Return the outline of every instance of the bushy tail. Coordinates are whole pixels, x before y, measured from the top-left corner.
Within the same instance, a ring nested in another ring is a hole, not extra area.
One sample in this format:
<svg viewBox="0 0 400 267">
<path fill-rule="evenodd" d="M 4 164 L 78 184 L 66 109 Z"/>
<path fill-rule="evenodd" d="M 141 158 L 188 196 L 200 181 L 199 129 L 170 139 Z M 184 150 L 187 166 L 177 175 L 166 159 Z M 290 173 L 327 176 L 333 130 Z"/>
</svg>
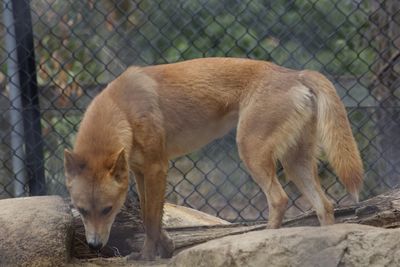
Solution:
<svg viewBox="0 0 400 267">
<path fill-rule="evenodd" d="M 358 194 L 363 182 L 363 167 L 358 148 L 352 134 L 346 111 L 332 83 L 324 76 L 318 72 L 308 71 L 302 71 L 300 75 L 303 84 L 312 90 L 317 95 L 317 130 L 320 141 L 330 163 L 349 193 L 358 201 Z"/>
</svg>

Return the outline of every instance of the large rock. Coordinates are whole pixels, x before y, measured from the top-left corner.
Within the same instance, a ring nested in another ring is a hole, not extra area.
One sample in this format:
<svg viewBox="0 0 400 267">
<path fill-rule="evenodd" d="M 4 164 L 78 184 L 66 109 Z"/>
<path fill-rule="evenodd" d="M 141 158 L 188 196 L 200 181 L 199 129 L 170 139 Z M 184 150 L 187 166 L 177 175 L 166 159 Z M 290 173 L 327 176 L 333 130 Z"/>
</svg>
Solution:
<svg viewBox="0 0 400 267">
<path fill-rule="evenodd" d="M 176 227 L 193 226 L 208 225 L 212 225 L 229 224 L 229 222 L 214 216 L 190 208 L 169 203 L 165 203 L 164 208 L 163 221 L 164 227 Z"/>
<path fill-rule="evenodd" d="M 202 244 L 183 251 L 173 258 L 169 266 L 291 266 L 321 266 L 325 267 L 336 266 L 400 266 L 400 229 L 393 229 L 389 230 L 375 227 L 351 224 L 338 224 L 333 226 L 321 227 L 304 227 L 257 231 L 239 235 L 225 237 Z"/>
<path fill-rule="evenodd" d="M 7 199 L 0 200 L 0 266 L 64 266 L 69 259 L 72 231 L 72 216 L 69 208 L 62 198 L 54 196 L 48 196 L 44 197 L 34 197 Z"/>
<path fill-rule="evenodd" d="M 143 245 L 144 239 L 143 226 L 138 205 L 132 205 L 127 208 L 123 208 L 120 214 L 118 214 L 111 230 L 109 239 L 107 245 L 101 250 L 100 254 L 94 251 L 90 250 L 86 242 L 85 232 L 83 224 L 77 209 L 71 209 L 75 220 L 75 231 L 73 253 L 74 257 L 83 259 L 88 258 L 94 258 L 99 256 L 104 257 L 112 257 L 116 255 L 120 255 L 124 256 L 134 252 L 139 252 Z M 171 232 L 171 228 L 212 225 L 226 225 L 231 223 L 226 221 L 199 211 L 185 207 L 168 203 L 165 203 L 164 207 L 163 222 L 164 227 L 168 227 L 173 238 L 175 233 Z M 176 241 L 176 247 L 183 246 L 188 242 L 182 242 L 179 238 Z M 206 240 L 210 240 L 208 236 L 200 236 L 195 236 L 200 239 L 197 243 L 201 242 L 202 237 Z M 184 233 L 180 232 L 178 237 L 184 237 Z"/>
</svg>

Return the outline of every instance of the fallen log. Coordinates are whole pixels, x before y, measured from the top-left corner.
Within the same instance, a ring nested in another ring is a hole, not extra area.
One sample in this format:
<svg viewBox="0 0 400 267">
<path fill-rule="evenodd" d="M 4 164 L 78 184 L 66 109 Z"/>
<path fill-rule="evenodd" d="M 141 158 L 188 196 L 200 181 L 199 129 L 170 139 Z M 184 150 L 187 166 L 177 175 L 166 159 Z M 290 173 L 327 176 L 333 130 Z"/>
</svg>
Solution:
<svg viewBox="0 0 400 267">
<path fill-rule="evenodd" d="M 144 238 L 142 223 L 139 213 L 139 207 L 136 201 L 128 201 L 125 207 L 117 217 L 112 229 L 108 245 L 104 248 L 99 253 L 95 253 L 88 248 L 85 239 L 84 228 L 77 212 L 73 210 L 75 221 L 75 236 L 74 241 L 73 256 L 77 258 L 83 258 L 125 256 L 132 252 L 139 252 L 142 246 Z M 385 228 L 395 228 L 400 227 L 400 189 L 396 189 L 350 206 L 341 207 L 335 208 L 335 217 L 336 223 L 354 223 L 368 225 Z M 214 239 L 226 236 L 244 233 L 257 230 L 265 229 L 267 226 L 265 220 L 264 222 L 246 223 L 238 223 L 214 225 L 191 226 L 185 227 L 166 227 L 167 230 L 175 242 L 177 252 L 185 248 Z M 284 221 L 283 227 L 310 226 L 319 226 L 318 219 L 314 211 L 310 211 L 298 217 L 289 219 Z"/>
<path fill-rule="evenodd" d="M 387 192 L 361 202 L 349 206 L 337 207 L 335 210 L 335 223 L 353 223 L 373 226 L 385 228 L 396 228 L 400 227 L 400 189 L 395 189 Z M 285 221 L 283 224 L 284 227 L 309 226 L 318 226 L 319 224 L 317 217 L 314 211 L 309 211 L 302 215 Z"/>
</svg>

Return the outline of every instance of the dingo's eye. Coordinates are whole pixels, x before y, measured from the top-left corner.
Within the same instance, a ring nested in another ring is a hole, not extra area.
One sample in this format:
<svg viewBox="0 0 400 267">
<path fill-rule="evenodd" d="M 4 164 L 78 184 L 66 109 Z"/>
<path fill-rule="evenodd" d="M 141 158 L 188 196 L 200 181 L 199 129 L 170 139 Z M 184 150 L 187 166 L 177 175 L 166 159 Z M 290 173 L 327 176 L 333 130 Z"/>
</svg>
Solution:
<svg viewBox="0 0 400 267">
<path fill-rule="evenodd" d="M 84 217 L 88 215 L 88 211 L 82 208 L 78 208 L 79 213 L 83 216 L 84 216 Z"/>
<path fill-rule="evenodd" d="M 106 215 L 112 210 L 112 206 L 111 206 L 104 208 L 102 211 L 102 215 Z"/>
</svg>

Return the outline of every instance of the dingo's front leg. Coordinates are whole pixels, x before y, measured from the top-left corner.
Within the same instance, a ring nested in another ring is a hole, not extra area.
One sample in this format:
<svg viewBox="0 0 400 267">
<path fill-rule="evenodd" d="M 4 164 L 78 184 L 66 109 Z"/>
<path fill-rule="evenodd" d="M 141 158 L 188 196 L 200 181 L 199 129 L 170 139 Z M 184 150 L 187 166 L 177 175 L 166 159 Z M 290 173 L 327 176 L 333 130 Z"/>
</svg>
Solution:
<svg viewBox="0 0 400 267">
<path fill-rule="evenodd" d="M 166 183 L 167 168 L 163 166 L 169 166 L 165 163 L 160 164 L 156 163 L 148 165 L 143 172 L 143 176 L 144 186 L 142 186 L 141 195 L 140 197 L 141 205 L 144 211 L 142 212 L 145 232 L 145 241 L 141 253 L 138 255 L 131 254 L 129 258 L 148 260 L 154 260 L 157 253 L 157 248 L 159 248 L 161 257 L 171 257 L 174 249 L 173 241 L 170 239 L 166 232 L 161 230 L 162 220 L 162 216 Z"/>
</svg>

